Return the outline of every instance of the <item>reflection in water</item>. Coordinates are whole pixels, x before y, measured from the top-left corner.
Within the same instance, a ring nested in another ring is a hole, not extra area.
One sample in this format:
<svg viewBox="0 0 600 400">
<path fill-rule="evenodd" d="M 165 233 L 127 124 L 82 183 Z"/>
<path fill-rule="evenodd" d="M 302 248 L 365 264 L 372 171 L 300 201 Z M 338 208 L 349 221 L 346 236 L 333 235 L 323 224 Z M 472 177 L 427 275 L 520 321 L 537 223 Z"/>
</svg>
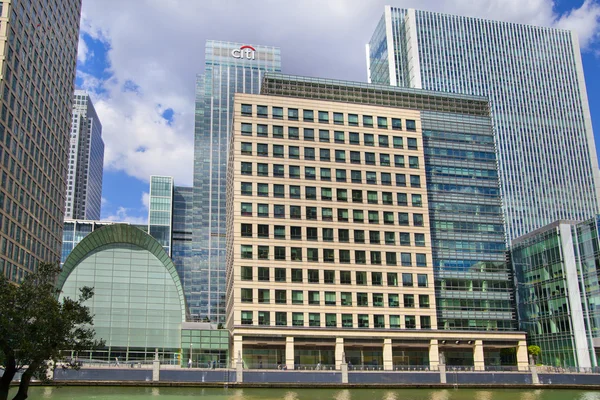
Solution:
<svg viewBox="0 0 600 400">
<path fill-rule="evenodd" d="M 584 392 L 580 398 L 582 400 L 600 400 L 600 393 L 598 392 Z"/>
<path fill-rule="evenodd" d="M 345 390 L 341 390 L 337 392 L 333 395 L 333 399 L 338 400 L 351 400 L 352 396 L 350 390 L 346 389 Z"/>
<path fill-rule="evenodd" d="M 299 400 L 298 394 L 296 392 L 292 391 L 287 391 L 284 396 L 284 400 Z"/>
<path fill-rule="evenodd" d="M 54 392 L 54 387 L 45 387 L 43 393 L 43 397 L 46 398 L 52 398 L 53 390 Z"/>
<path fill-rule="evenodd" d="M 384 393 L 382 397 L 382 400 L 397 400 L 399 399 L 398 394 L 399 393 L 394 391 L 390 391 L 385 393 Z"/>
<path fill-rule="evenodd" d="M 475 400 L 492 400 L 493 396 L 493 392 L 489 391 L 478 391 L 476 392 L 475 393 Z"/>
<path fill-rule="evenodd" d="M 443 389 L 445 390 L 439 390 L 431 392 L 431 395 L 429 400 L 449 400 L 451 395 L 449 390 Z"/>
<path fill-rule="evenodd" d="M 543 391 L 538 389 L 533 391 L 525 392 L 522 393 L 519 400 L 539 400 L 543 392 L 541 392 Z"/>
<path fill-rule="evenodd" d="M 152 388 L 151 394 L 153 395 L 151 396 L 160 396 L 160 392 L 159 388 Z"/>
<path fill-rule="evenodd" d="M 243 400 L 245 399 L 243 390 L 241 389 L 237 389 L 232 391 L 228 399 L 229 400 Z"/>
</svg>

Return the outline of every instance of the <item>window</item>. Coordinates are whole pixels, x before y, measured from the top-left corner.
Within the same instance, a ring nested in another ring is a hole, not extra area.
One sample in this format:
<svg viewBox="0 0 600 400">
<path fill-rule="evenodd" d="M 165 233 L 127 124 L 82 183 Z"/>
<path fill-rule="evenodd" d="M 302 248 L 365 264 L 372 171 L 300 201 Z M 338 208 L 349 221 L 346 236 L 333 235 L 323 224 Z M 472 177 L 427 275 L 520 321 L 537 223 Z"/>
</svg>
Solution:
<svg viewBox="0 0 600 400">
<path fill-rule="evenodd" d="M 333 114 L 334 124 L 344 124 L 344 118 L 343 113 L 334 112 Z"/>
<path fill-rule="evenodd" d="M 401 265 L 404 266 L 412 266 L 411 255 L 411 253 L 401 253 Z"/>
<path fill-rule="evenodd" d="M 348 250 L 339 250 L 339 262 L 342 263 L 350 263 L 350 251 Z"/>
<path fill-rule="evenodd" d="M 397 130 L 401 130 L 402 128 L 402 124 L 401 119 L 397 118 L 392 118 L 392 129 Z"/>
<path fill-rule="evenodd" d="M 348 198 L 347 189 L 336 189 L 336 197 L 337 201 L 342 202 L 347 202 Z"/>
<path fill-rule="evenodd" d="M 410 181 L 411 187 L 413 187 L 420 188 L 421 186 L 420 180 L 420 176 L 416 175 L 411 175 L 410 177 Z"/>
<path fill-rule="evenodd" d="M 379 222 L 379 212 L 377 211 L 368 210 L 368 220 L 370 224 L 378 224 Z"/>
<path fill-rule="evenodd" d="M 402 137 L 394 136 L 393 139 L 393 147 L 398 149 L 402 149 L 403 147 L 403 139 Z"/>
<path fill-rule="evenodd" d="M 283 205 L 274 205 L 274 218 L 285 218 L 285 206 Z"/>
<path fill-rule="evenodd" d="M 308 261 L 317 262 L 319 261 L 318 254 L 318 249 L 312 248 L 307 248 L 307 259 Z"/>
<path fill-rule="evenodd" d="M 431 329 L 431 317 L 429 316 L 420 316 L 420 328 L 423 329 Z"/>
<path fill-rule="evenodd" d="M 362 203 L 363 201 L 362 190 L 352 190 L 352 202 L 357 203 Z"/>
<path fill-rule="evenodd" d="M 355 250 L 355 263 L 358 264 L 366 264 L 366 252 L 361 250 Z"/>
<path fill-rule="evenodd" d="M 286 269 L 284 268 L 275 268 L 275 282 L 286 282 Z"/>
<path fill-rule="evenodd" d="M 285 196 L 285 186 L 282 184 L 274 184 L 273 187 L 273 196 L 277 198 L 284 198 Z"/>
<path fill-rule="evenodd" d="M 378 231 L 369 231 L 369 243 L 372 244 L 380 244 L 380 232 Z"/>
<path fill-rule="evenodd" d="M 276 138 L 284 138 L 284 131 L 283 126 L 279 126 L 275 125 L 273 127 L 273 137 Z"/>
<path fill-rule="evenodd" d="M 356 114 L 348 114 L 348 124 L 351 126 L 358 126 L 358 120 L 359 122 L 358 115 Z"/>
<path fill-rule="evenodd" d="M 368 127 L 373 127 L 373 116 L 363 115 L 363 126 Z"/>
<path fill-rule="evenodd" d="M 416 226 L 423 226 L 424 224 L 423 214 L 419 214 L 415 213 L 414 215 L 413 213 L 413 225 Z"/>
<path fill-rule="evenodd" d="M 289 158 L 292 159 L 299 159 L 300 157 L 300 151 L 298 146 L 289 146 L 288 149 Z"/>
<path fill-rule="evenodd" d="M 381 153 L 380 156 L 380 165 L 383 166 L 390 166 L 390 155 L 388 154 Z"/>
<path fill-rule="evenodd" d="M 362 183 L 362 172 L 360 171 L 352 170 L 351 173 L 351 179 L 352 183 Z"/>
<path fill-rule="evenodd" d="M 397 193 L 397 202 L 399 206 L 406 206 L 408 205 L 407 198 L 407 194 L 405 193 Z"/>
<path fill-rule="evenodd" d="M 279 158 L 283 158 L 284 156 L 284 146 L 282 145 L 273 145 L 273 157 Z"/>
<path fill-rule="evenodd" d="M 269 174 L 268 164 L 262 163 L 258 163 L 257 166 L 257 175 L 260 176 L 268 176 Z M 250 174 L 252 173 L 252 169 L 250 165 Z M 243 165 L 242 167 L 242 171 L 244 169 Z M 241 173 L 244 174 L 244 172 Z"/>
<path fill-rule="evenodd" d="M 372 251 L 370 252 L 371 264 L 374 265 L 381 265 L 381 252 L 379 251 Z"/>
<path fill-rule="evenodd" d="M 258 215 L 260 217 L 268 217 L 269 215 L 269 205 L 267 204 L 259 204 L 257 205 Z"/>
<path fill-rule="evenodd" d="M 357 306 L 363 307 L 367 307 L 368 305 L 368 294 L 366 293 L 357 293 Z"/>
<path fill-rule="evenodd" d="M 427 295 L 419 295 L 419 307 L 422 308 L 428 308 L 430 307 L 429 296 Z"/>
<path fill-rule="evenodd" d="M 326 181 L 331 181 L 331 169 L 329 168 L 321 168 L 320 171 L 320 176 L 321 180 Z"/>
<path fill-rule="evenodd" d="M 347 328 L 352 328 L 353 326 L 353 319 L 352 314 L 342 314 L 341 317 L 342 323 L 342 327 Z"/>
<path fill-rule="evenodd" d="M 378 115 L 377 120 L 378 128 L 387 129 L 388 123 L 387 117 L 379 117 Z"/>
<path fill-rule="evenodd" d="M 241 194 L 244 195 L 252 195 L 252 183 L 246 182 L 242 182 L 241 185 Z"/>
<path fill-rule="evenodd" d="M 320 123 L 329 123 L 329 112 L 325 111 L 318 111 L 318 119 Z"/>
<path fill-rule="evenodd" d="M 269 246 L 258 246 L 258 259 L 269 259 Z M 259 268 L 259 280 L 262 280 L 260 279 L 261 273 L 261 268 Z M 268 270 L 267 273 L 268 275 Z"/>
<path fill-rule="evenodd" d="M 257 116 L 260 117 L 266 118 L 268 115 L 268 107 L 264 105 L 257 105 Z"/>
<path fill-rule="evenodd" d="M 404 174 L 395 174 L 395 176 L 396 186 L 401 187 L 405 187 L 406 185 L 406 175 Z"/>
<path fill-rule="evenodd" d="M 283 108 L 281 107 L 274 107 L 276 106 L 272 107 L 273 118 L 276 119 L 283 119 Z"/>
<path fill-rule="evenodd" d="M 308 282 L 311 283 L 319 283 L 319 270 L 315 269 L 309 269 L 308 272 Z"/>
<path fill-rule="evenodd" d="M 381 293 L 373 293 L 372 296 L 373 307 L 383 307 L 383 294 Z"/>
<path fill-rule="evenodd" d="M 258 289 L 258 303 L 270 303 L 270 290 L 266 289 Z"/>
<path fill-rule="evenodd" d="M 419 267 L 426 267 L 427 265 L 426 256 L 425 254 L 417 253 L 416 256 L 416 266 Z"/>
<path fill-rule="evenodd" d="M 365 164 L 370 165 L 375 165 L 376 163 L 375 153 L 369 152 L 365 152 Z"/>
<path fill-rule="evenodd" d="M 338 209 L 337 212 L 338 222 L 348 222 L 349 220 L 348 213 L 348 209 Z"/>
<path fill-rule="evenodd" d="M 322 187 L 321 190 L 321 200 L 326 201 L 331 201 L 332 199 L 332 189 L 330 188 Z"/>
<path fill-rule="evenodd" d="M 413 294 L 405 294 L 403 295 L 404 307 L 407 308 L 413 308 L 415 307 L 414 296 Z"/>
<path fill-rule="evenodd" d="M 400 245 L 405 246 L 410 246 L 411 244 L 410 237 L 410 233 L 402 232 L 399 233 Z"/>
<path fill-rule="evenodd" d="M 309 220 L 317 220 L 317 208 L 315 207 L 308 207 L 307 205 L 306 210 L 306 219 Z"/>
<path fill-rule="evenodd" d="M 296 127 L 288 127 L 288 138 L 291 140 L 299 140 L 299 129 Z"/>
<path fill-rule="evenodd" d="M 386 265 L 397 265 L 397 256 L 395 252 L 386 252 Z"/>
<path fill-rule="evenodd" d="M 347 229 L 338 229 L 338 241 L 343 243 L 347 243 L 350 241 L 349 230 Z"/>
<path fill-rule="evenodd" d="M 351 151 L 350 154 L 350 162 L 354 164 L 359 164 L 361 163 L 360 152 L 356 151 Z"/>
<path fill-rule="evenodd" d="M 301 196 L 300 187 L 301 186 L 291 185 L 289 187 L 289 197 L 292 199 L 300 199 Z"/>
<path fill-rule="evenodd" d="M 248 281 L 252 281 L 253 279 L 253 271 L 251 266 L 242 266 L 241 269 L 241 280 Z"/>
<path fill-rule="evenodd" d="M 395 245 L 395 232 L 385 232 L 384 235 L 385 244 L 388 245 Z"/>
<path fill-rule="evenodd" d="M 340 271 L 340 284 L 348 284 L 348 285 L 352 283 L 351 280 L 351 272 L 349 271 Z"/>
<path fill-rule="evenodd" d="M 322 220 L 325 221 L 332 221 L 333 219 L 333 213 L 332 208 L 322 208 Z"/>
<path fill-rule="evenodd" d="M 416 131 L 416 122 L 415 120 L 407 119 L 406 122 L 406 129 L 409 131 Z"/>
<path fill-rule="evenodd" d="M 292 314 L 292 325 L 295 326 L 304 326 L 304 313 L 299 312 L 295 312 L 293 313 Z"/>
<path fill-rule="evenodd" d="M 287 304 L 287 291 L 285 290 L 275 290 L 275 303 L 278 304 Z"/>
<path fill-rule="evenodd" d="M 403 155 L 394 155 L 394 165 L 395 167 L 404 168 L 405 166 L 405 159 Z"/>
<path fill-rule="evenodd" d="M 409 214 L 404 212 L 399 212 L 398 215 L 398 224 L 402 226 L 408 226 L 409 224 Z"/>
<path fill-rule="evenodd" d="M 242 162 L 241 165 L 241 174 L 244 175 L 252 175 L 252 163 L 250 162 Z"/>
<path fill-rule="evenodd" d="M 386 205 L 393 205 L 393 197 L 391 192 L 382 192 L 382 203 Z"/>
<path fill-rule="evenodd" d="M 291 205 L 289 206 L 290 214 L 290 218 L 293 219 L 301 219 L 301 206 Z"/>
<path fill-rule="evenodd" d="M 252 116 L 252 105 L 250 104 L 242 104 L 241 107 L 241 112 L 243 116 Z"/>
<path fill-rule="evenodd" d="M 285 239 L 286 237 L 285 226 L 274 225 L 274 238 L 277 239 Z"/>
<path fill-rule="evenodd" d="M 318 239 L 317 228 L 315 227 L 308 227 L 306 228 L 307 240 L 312 241 L 317 241 Z"/>
<path fill-rule="evenodd" d="M 299 115 L 298 110 L 299 109 L 293 108 L 288 108 L 288 120 L 298 120 Z"/>
<path fill-rule="evenodd" d="M 293 290 L 292 293 L 292 304 L 303 304 L 304 302 L 303 295 L 303 291 L 299 290 Z"/>
<path fill-rule="evenodd" d="M 302 283 L 303 281 L 303 270 L 301 269 L 292 269 L 291 272 L 291 281 L 294 283 Z"/>
<path fill-rule="evenodd" d="M 383 315 L 375 315 L 373 316 L 374 324 L 374 328 L 385 328 L 385 316 Z"/>
<path fill-rule="evenodd" d="M 252 318 L 253 312 L 251 311 L 242 311 L 241 314 L 241 320 L 243 325 L 252 325 L 253 321 Z"/>
<path fill-rule="evenodd" d="M 387 135 L 378 135 L 378 141 L 379 147 L 389 147 L 389 139 Z"/>
<path fill-rule="evenodd" d="M 428 287 L 428 276 L 425 274 L 417 274 L 417 279 L 418 287 Z"/>
<path fill-rule="evenodd" d="M 370 146 L 370 147 L 374 146 L 374 135 L 372 134 L 364 134 L 363 137 L 365 146 Z"/>
<path fill-rule="evenodd" d="M 326 327 L 337 327 L 337 315 L 335 314 L 331 314 L 327 313 L 326 316 Z"/>
<path fill-rule="evenodd" d="M 336 305 L 336 293 L 334 292 L 326 292 L 324 293 L 325 297 L 325 305 Z"/>
<path fill-rule="evenodd" d="M 289 167 L 289 178 L 295 179 L 299 179 L 300 177 L 300 168 L 299 166 L 291 165 Z"/>
<path fill-rule="evenodd" d="M 328 142 L 330 141 L 330 137 L 329 130 L 319 130 L 319 141 L 322 142 Z"/>
<path fill-rule="evenodd" d="M 328 149 L 320 149 L 320 161 L 330 161 L 330 150 Z"/>
<path fill-rule="evenodd" d="M 422 207 L 422 196 L 419 194 L 412 194 L 411 196 L 412 206 L 418 207 Z"/>
<path fill-rule="evenodd" d="M 366 183 L 369 184 L 377 184 L 376 172 L 371 171 L 367 171 L 366 174 Z"/>
<path fill-rule="evenodd" d="M 314 141 L 314 129 L 306 128 L 304 128 L 303 132 L 304 140 L 307 141 Z"/>
<path fill-rule="evenodd" d="M 425 245 L 425 235 L 421 233 L 415 233 L 414 236 L 415 242 L 415 246 L 422 247 L 426 246 Z"/>
<path fill-rule="evenodd" d="M 356 271 L 355 274 L 356 281 L 356 285 L 367 285 L 367 276 L 365 271 Z"/>
<path fill-rule="evenodd" d="M 335 161 L 338 162 L 345 163 L 346 161 L 346 154 L 344 150 L 335 150 Z"/>
<path fill-rule="evenodd" d="M 382 273 L 380 272 L 372 272 L 371 275 L 372 281 L 372 285 L 375 286 L 382 286 L 383 282 L 382 277 Z"/>
<path fill-rule="evenodd" d="M 384 185 L 388 186 L 391 185 L 391 174 L 382 172 L 381 175 L 381 184 Z"/>
<path fill-rule="evenodd" d="M 252 143 L 244 142 L 242 142 L 241 145 L 241 154 L 244 155 L 252 155 Z"/>
<path fill-rule="evenodd" d="M 309 313 L 309 326 L 314 327 L 319 327 L 321 326 L 320 315 L 319 313 Z M 319 304 L 318 302 L 316 303 L 310 303 L 310 297 L 309 300 L 309 304 Z"/>
<path fill-rule="evenodd" d="M 335 282 L 335 271 L 333 270 L 325 270 L 324 273 L 324 283 L 329 284 L 334 284 Z"/>
<path fill-rule="evenodd" d="M 265 267 L 258 267 L 258 280 L 261 281 L 269 281 L 270 279 L 269 272 L 269 268 Z"/>
<path fill-rule="evenodd" d="M 334 250 L 332 249 L 323 249 L 323 261 L 333 263 L 334 261 Z"/>
<path fill-rule="evenodd" d="M 389 324 L 391 329 L 399 329 L 400 327 L 400 316 L 396 315 L 390 315 L 389 318 Z"/>
<path fill-rule="evenodd" d="M 260 156 L 268 156 L 268 146 L 267 144 L 257 143 L 257 155 Z"/>
<path fill-rule="evenodd" d="M 266 197 L 268 197 L 269 193 L 269 188 L 268 184 L 264 183 L 258 183 L 257 186 L 257 196 Z"/>
<path fill-rule="evenodd" d="M 276 321 L 276 325 L 279 326 L 287 326 L 287 313 L 285 312 L 277 312 L 275 313 Z"/>
<path fill-rule="evenodd" d="M 392 273 L 388 272 L 387 275 L 387 282 L 388 286 L 390 286 L 394 287 L 398 286 L 398 278 L 397 273 Z"/>
<path fill-rule="evenodd" d="M 245 223 L 241 224 L 241 236 L 244 237 L 252 237 L 252 224 L 243 224 Z"/>
<path fill-rule="evenodd" d="M 361 328 L 368 328 L 369 326 L 369 315 L 367 314 L 358 314 L 358 327 Z"/>
<path fill-rule="evenodd" d="M 305 147 L 304 150 L 304 159 L 307 160 L 315 160 L 315 149 L 311 147 Z"/>
<path fill-rule="evenodd" d="M 343 131 L 335 131 L 334 134 L 334 142 L 342 144 L 345 143 L 345 135 Z"/>
<path fill-rule="evenodd" d="M 290 251 L 290 255 L 291 261 L 302 261 L 302 248 L 295 247 L 291 247 Z M 277 252 L 276 254 L 276 260 L 277 258 Z M 283 254 L 283 257 L 285 257 L 285 254 Z"/>
<path fill-rule="evenodd" d="M 251 136 L 252 134 L 252 124 L 248 123 L 241 123 L 241 134 L 244 135 Z"/>
<path fill-rule="evenodd" d="M 282 164 L 274 164 L 273 167 L 273 175 L 274 177 L 283 178 L 285 174 L 284 169 L 284 165 Z"/>
<path fill-rule="evenodd" d="M 346 170 L 342 169 L 336 169 L 336 182 L 345 182 L 347 181 Z"/>
<path fill-rule="evenodd" d="M 313 122 L 314 120 L 314 111 L 312 110 L 303 110 L 303 120 L 309 122 Z"/>
<path fill-rule="evenodd" d="M 405 328 L 408 329 L 416 329 L 416 321 L 415 316 L 406 315 L 405 318 Z"/>
<path fill-rule="evenodd" d="M 418 169 L 419 167 L 419 161 L 418 157 L 414 156 L 409 156 L 409 167 L 414 169 Z"/>
<path fill-rule="evenodd" d="M 252 216 L 252 203 L 241 203 L 241 212 L 242 216 Z"/>
<path fill-rule="evenodd" d="M 333 242 L 334 238 L 334 234 L 333 236 L 334 231 L 333 228 L 322 228 L 323 241 L 332 242 Z"/>
<path fill-rule="evenodd" d="M 293 240 L 300 240 L 302 239 L 302 235 L 301 231 L 302 231 L 301 227 L 297 226 L 291 226 L 290 229 L 290 239 Z"/>
<path fill-rule="evenodd" d="M 350 144 L 357 145 L 361 144 L 360 143 L 359 133 L 354 132 L 350 132 L 349 135 L 349 140 Z"/>
<path fill-rule="evenodd" d="M 365 243 L 365 235 L 364 230 L 354 230 L 354 242 L 357 243 Z"/>
</svg>

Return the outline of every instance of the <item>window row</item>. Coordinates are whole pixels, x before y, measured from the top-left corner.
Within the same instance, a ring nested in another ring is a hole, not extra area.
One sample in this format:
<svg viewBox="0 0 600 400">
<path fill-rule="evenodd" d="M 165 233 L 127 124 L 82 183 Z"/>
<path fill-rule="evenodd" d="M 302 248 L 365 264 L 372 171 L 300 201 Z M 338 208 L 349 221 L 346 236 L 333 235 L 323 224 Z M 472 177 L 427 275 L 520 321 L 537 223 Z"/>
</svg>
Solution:
<svg viewBox="0 0 600 400">
<path fill-rule="evenodd" d="M 281 158 L 311 160 L 311 161 L 318 160 L 324 162 L 331 162 L 332 160 L 338 163 L 346 163 L 385 166 L 392 166 L 392 159 L 394 167 L 402 168 L 406 167 L 405 155 L 397 154 L 351 151 L 337 149 L 291 146 L 287 146 L 287 155 L 285 151 L 286 146 L 282 145 L 273 144 L 271 153 L 267 143 L 256 143 L 256 151 L 254 154 L 254 143 L 250 142 L 241 142 L 240 150 L 242 155 Z M 418 156 L 408 156 L 410 168 L 419 168 Z"/>
<path fill-rule="evenodd" d="M 364 191 L 360 189 L 355 189 L 320 187 L 317 191 L 317 187 L 309 186 L 304 186 L 304 198 L 301 192 L 301 186 L 297 185 L 288 185 L 287 196 L 291 199 L 298 199 L 332 201 L 335 189 L 335 200 L 339 202 L 345 202 L 362 203 L 366 201 L 369 204 L 380 204 L 389 205 L 408 206 L 408 194 L 400 192 L 395 193 L 386 191 L 380 192 L 373 190 L 366 191 L 366 197 Z M 284 184 L 274 184 L 255 182 L 241 182 L 241 194 L 252 197 L 254 186 L 256 186 L 256 197 L 263 197 L 286 198 L 286 189 Z M 422 207 L 422 194 L 411 194 L 411 205 L 415 207 Z M 317 199 L 318 190 L 321 196 Z M 394 204 L 394 196 L 396 201 Z"/>
<path fill-rule="evenodd" d="M 400 252 L 400 262 L 398 262 L 398 252 L 389 252 L 357 250 L 338 249 L 336 259 L 336 249 L 325 249 L 309 248 L 277 246 L 251 245 L 241 245 L 241 259 L 275 260 L 288 261 L 302 261 L 317 262 L 351 264 L 367 264 L 367 253 L 369 256 L 369 263 L 373 265 L 382 265 L 382 254 L 385 258 L 385 264 L 390 265 L 413 266 L 412 253 Z M 422 267 L 427 266 L 425 254 L 416 254 L 416 267 Z"/>
<path fill-rule="evenodd" d="M 368 133 L 349 132 L 323 129 L 302 128 L 302 140 L 312 142 L 317 141 L 324 143 L 330 143 L 358 145 L 387 148 L 392 147 L 398 149 L 403 149 L 406 141 L 406 145 L 409 150 L 417 150 L 418 146 L 417 139 L 412 137 L 392 136 L 392 141 L 390 146 L 390 136 L 381 134 L 376 135 Z M 241 135 L 246 136 L 268 137 L 278 139 L 300 140 L 301 128 L 294 126 L 290 126 L 286 127 L 279 125 L 255 124 L 242 122 L 240 128 Z"/>
<path fill-rule="evenodd" d="M 401 329 L 431 329 L 431 316 L 419 316 L 420 325 L 417 327 L 417 318 L 413 315 L 405 315 L 403 319 L 398 315 L 388 315 L 386 327 L 386 315 L 354 314 L 345 314 L 325 313 L 323 318 L 323 313 L 283 312 L 257 311 L 241 311 L 241 321 L 242 325 L 260 325 L 267 326 L 271 325 L 280 326 L 301 326 L 335 328 L 378 328 Z"/>
<path fill-rule="evenodd" d="M 385 296 L 384 293 L 346 292 L 339 293 L 340 304 L 337 304 L 336 297 L 330 296 L 336 292 L 307 291 L 297 290 L 280 290 L 241 288 L 241 303 L 278 304 L 307 305 L 351 306 L 366 307 L 413 308 L 417 307 L 422 308 L 430 308 L 429 295 L 417 295 L 418 304 L 415 303 L 415 294 L 404 294 L 390 293 Z M 383 300 L 387 298 L 387 303 Z M 327 297 L 324 295 L 331 295 Z"/>
<path fill-rule="evenodd" d="M 242 266 L 240 270 L 240 277 L 242 281 L 251 281 L 255 280 L 255 271 L 257 281 L 266 282 L 274 281 L 275 282 L 300 283 L 304 284 L 311 283 L 359 285 L 385 286 L 396 287 L 400 286 L 398 278 L 400 274 L 402 287 L 428 287 L 428 278 L 427 274 L 417 274 L 416 286 L 413 278 L 415 274 L 409 273 L 403 273 L 372 271 L 368 273 L 365 271 L 345 271 L 310 269 L 295 269 Z"/>
<path fill-rule="evenodd" d="M 390 129 L 402 130 L 402 119 L 398 118 L 382 116 L 362 115 L 352 113 L 334 112 L 323 110 L 315 110 L 292 108 L 286 108 L 287 114 L 287 120 L 299 121 L 301 114 L 303 122 L 311 122 L 328 123 L 333 122 L 334 124 L 343 125 L 346 123 L 351 126 L 359 126 L 359 120 L 362 119 L 362 126 L 367 127 L 374 127 L 376 122 L 377 127 L 381 129 Z M 284 107 L 274 106 L 271 107 L 271 113 L 269 113 L 269 106 L 265 105 L 256 105 L 256 117 L 263 118 L 284 119 Z M 254 116 L 254 105 L 250 104 L 241 104 L 241 114 L 244 116 Z M 406 130 L 412 131 L 416 131 L 416 121 L 412 119 L 405 119 L 405 124 Z"/>
<path fill-rule="evenodd" d="M 420 213 L 416 213 L 384 211 L 368 210 L 367 211 L 341 208 L 337 208 L 335 213 L 337 222 L 343 222 L 364 223 L 365 219 L 369 224 L 380 224 L 381 220 L 386 225 L 392 225 L 407 226 L 411 225 L 410 217 L 412 214 L 412 226 L 420 227 L 424 227 L 424 215 Z M 318 220 L 318 209 L 321 210 L 321 221 L 334 221 L 334 209 L 329 207 L 304 207 L 305 213 L 303 217 L 302 212 L 303 207 L 298 205 L 264 204 L 259 204 L 256 204 L 256 216 L 261 217 L 265 217 L 314 220 Z M 253 216 L 253 203 L 241 203 L 241 216 Z M 288 207 L 289 214 L 285 214 Z M 350 215 L 352 215 L 352 221 L 350 221 Z"/>
<path fill-rule="evenodd" d="M 268 239 L 295 240 L 314 241 L 348 243 L 352 242 L 358 244 L 380 244 L 391 245 L 410 246 L 414 243 L 417 246 L 425 246 L 425 234 L 415 233 L 387 231 L 382 232 L 377 230 L 358 230 L 310 227 L 260 224 L 253 224 L 241 223 L 241 236 Z"/>
</svg>

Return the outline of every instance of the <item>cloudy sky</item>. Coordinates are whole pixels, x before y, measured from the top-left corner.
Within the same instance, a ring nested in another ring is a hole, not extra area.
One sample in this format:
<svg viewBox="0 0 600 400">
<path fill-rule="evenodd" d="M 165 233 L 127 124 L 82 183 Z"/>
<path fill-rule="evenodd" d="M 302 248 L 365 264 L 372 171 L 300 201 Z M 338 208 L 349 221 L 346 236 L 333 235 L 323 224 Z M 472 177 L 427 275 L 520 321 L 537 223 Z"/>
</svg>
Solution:
<svg viewBox="0 0 600 400">
<path fill-rule="evenodd" d="M 365 53 L 364 47 L 382 14 L 384 4 L 576 30 L 579 34 L 596 142 L 600 142 L 600 2 L 596 0 L 317 0 L 83 0 L 76 86 L 89 90 L 102 123 L 106 148 L 105 157 L 102 218 L 134 222 L 146 222 L 148 179 L 151 174 L 174 176 L 177 185 L 190 186 L 192 181 L 194 95 L 195 76 L 204 70 L 204 46 L 207 39 L 280 46 L 283 73 L 360 81 L 366 81 Z"/>
</svg>

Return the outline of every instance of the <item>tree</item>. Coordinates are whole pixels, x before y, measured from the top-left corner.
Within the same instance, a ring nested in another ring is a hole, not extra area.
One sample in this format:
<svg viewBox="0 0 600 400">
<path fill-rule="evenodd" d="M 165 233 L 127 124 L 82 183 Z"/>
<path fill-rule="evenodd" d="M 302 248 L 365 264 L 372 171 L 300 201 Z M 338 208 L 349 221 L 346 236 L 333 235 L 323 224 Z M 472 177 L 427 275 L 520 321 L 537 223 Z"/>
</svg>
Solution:
<svg viewBox="0 0 600 400">
<path fill-rule="evenodd" d="M 88 307 L 82 304 L 93 296 L 93 288 L 82 287 L 78 299 L 65 298 L 58 302 L 59 291 L 55 287 L 56 278 L 60 272 L 60 268 L 54 264 L 41 264 L 34 273 L 28 274 L 20 285 L 13 284 L 2 274 L 0 278 L 0 364 L 4 369 L 4 374 L 0 380 L 0 400 L 8 399 L 9 386 L 16 373 L 23 371 L 18 391 L 12 400 L 23 400 L 27 398 L 27 392 L 32 377 L 46 379 L 47 370 L 60 361 L 66 367 L 76 367 L 76 364 L 66 363 L 60 350 L 81 351 L 103 346 L 103 341 L 94 340 L 93 318 Z"/>
<path fill-rule="evenodd" d="M 537 362 L 538 358 L 542 351 L 540 347 L 536 345 L 531 345 L 527 347 L 528 353 L 528 354 L 532 356 L 533 357 L 535 362 Z"/>
</svg>

